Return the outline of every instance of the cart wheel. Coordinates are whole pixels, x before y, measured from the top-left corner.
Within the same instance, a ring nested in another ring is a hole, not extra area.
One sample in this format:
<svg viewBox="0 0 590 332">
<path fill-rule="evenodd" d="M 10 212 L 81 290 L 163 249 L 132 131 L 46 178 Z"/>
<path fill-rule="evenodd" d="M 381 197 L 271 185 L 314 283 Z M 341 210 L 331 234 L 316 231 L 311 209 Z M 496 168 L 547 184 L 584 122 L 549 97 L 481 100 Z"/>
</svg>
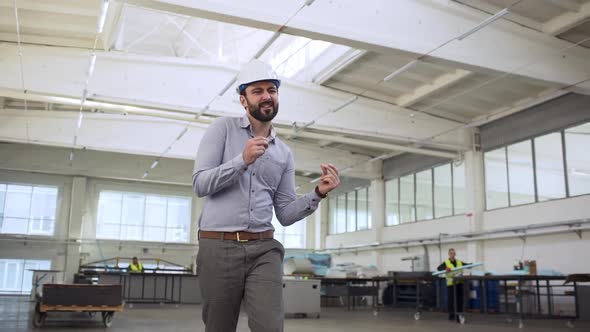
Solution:
<svg viewBox="0 0 590 332">
<path fill-rule="evenodd" d="M 379 310 L 378 309 L 374 309 L 373 312 L 373 314 L 375 317 L 379 315 Z"/>
<path fill-rule="evenodd" d="M 94 318 L 96 316 L 96 312 L 90 311 L 88 312 L 87 312 L 89 316 L 89 317 Z"/>
<path fill-rule="evenodd" d="M 417 321 L 419 321 L 421 317 L 421 313 L 420 312 L 416 312 L 414 315 L 414 319 Z"/>
<path fill-rule="evenodd" d="M 129 309 L 132 309 L 133 308 L 133 304 L 131 303 L 129 303 L 128 306 Z"/>
<path fill-rule="evenodd" d="M 520 329 L 524 328 L 524 324 L 523 320 L 519 320 L 518 328 Z"/>
<path fill-rule="evenodd" d="M 568 320 L 566 324 L 567 327 L 569 328 L 573 328 L 575 327 L 573 322 L 572 320 Z"/>
<path fill-rule="evenodd" d="M 462 325 L 464 325 L 466 321 L 466 317 L 463 315 L 459 315 L 459 323 Z"/>
<path fill-rule="evenodd" d="M 44 326 L 46 322 L 46 318 L 47 314 L 46 313 L 42 313 L 37 310 L 36 309 L 33 319 L 33 326 L 37 328 L 40 328 Z"/>
<path fill-rule="evenodd" d="M 103 322 L 104 326 L 108 328 L 109 327 L 112 325 L 112 322 L 114 315 L 112 312 L 105 312 L 107 313 L 103 313 Z"/>
</svg>

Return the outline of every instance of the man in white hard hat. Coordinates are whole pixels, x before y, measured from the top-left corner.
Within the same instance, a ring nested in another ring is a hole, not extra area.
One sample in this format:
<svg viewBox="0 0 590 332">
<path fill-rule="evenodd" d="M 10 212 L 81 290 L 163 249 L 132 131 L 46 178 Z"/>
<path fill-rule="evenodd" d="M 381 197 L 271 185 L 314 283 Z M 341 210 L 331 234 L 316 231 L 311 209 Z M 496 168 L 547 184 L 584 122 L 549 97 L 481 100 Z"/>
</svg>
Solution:
<svg viewBox="0 0 590 332">
<path fill-rule="evenodd" d="M 252 331 L 283 331 L 282 268 L 284 249 L 280 243 L 273 239 L 273 208 L 280 223 L 286 227 L 314 213 L 321 199 L 340 184 L 338 171 L 334 165 L 320 165 L 322 176 L 315 190 L 298 198 L 295 193 L 295 167 L 292 152 L 276 135 L 271 123 L 279 108 L 278 92 L 281 82 L 269 66 L 261 61 L 255 60 L 246 65 L 239 74 L 237 91 L 246 113 L 242 118 L 220 118 L 212 123 L 203 137 L 198 150 L 193 177 L 193 188 L 198 197 L 206 197 L 199 221 L 199 249 L 197 259 L 197 268 L 203 300 L 202 317 L 208 332 L 235 332 L 242 303 L 248 316 L 248 325 Z"/>
</svg>

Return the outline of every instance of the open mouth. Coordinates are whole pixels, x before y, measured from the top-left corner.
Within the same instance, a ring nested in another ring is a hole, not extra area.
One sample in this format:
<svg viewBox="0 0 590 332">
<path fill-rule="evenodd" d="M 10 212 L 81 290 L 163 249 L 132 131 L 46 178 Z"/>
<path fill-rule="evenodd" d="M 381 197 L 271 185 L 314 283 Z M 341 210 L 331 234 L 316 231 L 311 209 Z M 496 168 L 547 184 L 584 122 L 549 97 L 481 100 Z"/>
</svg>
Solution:
<svg viewBox="0 0 590 332">
<path fill-rule="evenodd" d="M 272 108 L 274 106 L 273 103 L 263 103 L 261 104 L 260 105 L 261 110 L 263 108 Z"/>
</svg>

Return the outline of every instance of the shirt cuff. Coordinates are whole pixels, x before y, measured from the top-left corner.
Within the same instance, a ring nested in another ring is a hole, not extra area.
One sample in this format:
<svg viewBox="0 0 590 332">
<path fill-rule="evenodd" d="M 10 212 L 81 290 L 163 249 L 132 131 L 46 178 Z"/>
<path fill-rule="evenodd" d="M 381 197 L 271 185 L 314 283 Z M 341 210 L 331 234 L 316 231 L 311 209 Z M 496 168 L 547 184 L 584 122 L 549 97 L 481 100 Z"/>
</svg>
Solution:
<svg viewBox="0 0 590 332">
<path fill-rule="evenodd" d="M 243 155 L 241 152 L 239 155 L 231 160 L 232 165 L 234 169 L 237 173 L 242 174 L 246 171 L 248 167 L 245 163 L 243 159 Z"/>
<path fill-rule="evenodd" d="M 315 192 L 316 191 L 313 191 L 305 195 L 307 196 L 308 205 L 307 210 L 316 210 L 318 207 L 321 200 L 321 197 L 318 196 Z"/>
</svg>

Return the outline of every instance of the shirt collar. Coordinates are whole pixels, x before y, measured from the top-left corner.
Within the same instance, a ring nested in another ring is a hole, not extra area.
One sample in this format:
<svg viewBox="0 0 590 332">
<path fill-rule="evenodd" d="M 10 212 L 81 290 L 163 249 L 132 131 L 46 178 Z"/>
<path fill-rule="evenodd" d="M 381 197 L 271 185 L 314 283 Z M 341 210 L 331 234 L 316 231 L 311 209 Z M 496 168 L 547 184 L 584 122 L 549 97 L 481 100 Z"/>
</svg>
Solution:
<svg viewBox="0 0 590 332">
<path fill-rule="evenodd" d="M 240 127 L 244 129 L 248 129 L 251 134 L 251 124 L 249 119 L 246 114 L 240 120 Z M 274 128 L 275 127 L 271 125 L 269 140 L 269 142 L 274 142 L 276 137 L 276 132 Z"/>
</svg>

